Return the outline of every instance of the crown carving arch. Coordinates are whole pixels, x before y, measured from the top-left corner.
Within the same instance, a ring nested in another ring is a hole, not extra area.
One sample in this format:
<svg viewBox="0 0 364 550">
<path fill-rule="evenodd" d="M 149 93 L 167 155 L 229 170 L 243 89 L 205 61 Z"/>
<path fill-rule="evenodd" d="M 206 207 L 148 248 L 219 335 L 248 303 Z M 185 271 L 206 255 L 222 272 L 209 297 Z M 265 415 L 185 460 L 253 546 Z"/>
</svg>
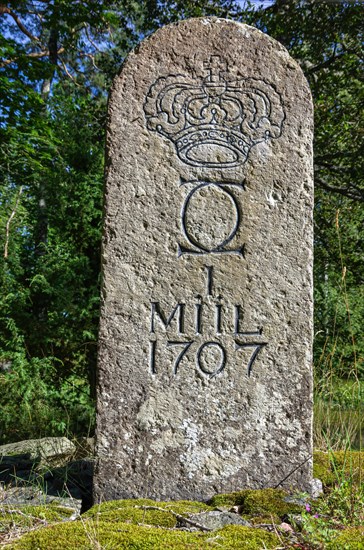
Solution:
<svg viewBox="0 0 364 550">
<path fill-rule="evenodd" d="M 161 76 L 151 85 L 144 104 L 144 110 L 147 128 L 174 142 L 178 157 L 187 164 L 194 166 L 205 166 L 213 168 L 233 167 L 243 164 L 247 161 L 251 148 L 261 142 L 279 138 L 282 134 L 285 115 L 284 105 L 280 94 L 270 83 L 252 77 L 244 78 L 231 78 L 228 73 L 216 69 L 215 55 L 203 65 L 210 74 L 204 78 L 194 78 L 181 74 Z"/>
</svg>

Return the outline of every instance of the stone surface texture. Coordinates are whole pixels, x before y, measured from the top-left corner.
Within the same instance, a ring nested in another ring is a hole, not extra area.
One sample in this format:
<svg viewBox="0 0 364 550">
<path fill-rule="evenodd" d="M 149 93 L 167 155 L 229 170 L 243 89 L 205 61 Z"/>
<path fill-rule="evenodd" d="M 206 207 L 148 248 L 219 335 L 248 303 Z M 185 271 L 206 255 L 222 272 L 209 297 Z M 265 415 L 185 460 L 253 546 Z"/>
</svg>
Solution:
<svg viewBox="0 0 364 550">
<path fill-rule="evenodd" d="M 72 441 L 65 437 L 46 437 L 46 438 L 27 440 L 7 444 L 0 446 L 0 462 L 4 462 L 5 458 L 9 458 L 13 455 L 28 455 L 28 459 L 38 459 L 39 462 L 45 465 L 50 464 L 54 465 L 58 462 L 63 463 L 66 456 L 69 460 L 69 455 L 73 455 L 76 451 L 76 447 Z"/>
<path fill-rule="evenodd" d="M 188 519 L 199 525 L 212 530 L 219 529 L 227 525 L 239 525 L 247 527 L 251 527 L 251 523 L 243 518 L 239 515 L 235 513 L 230 512 L 212 511 L 208 511 L 210 512 L 205 512 L 193 514 L 189 514 Z M 191 527 L 191 524 L 180 519 L 180 524 Z"/>
<path fill-rule="evenodd" d="M 109 105 L 101 325 L 99 348 L 97 421 L 97 465 L 94 486 L 95 500 L 140 497 L 160 499 L 207 499 L 215 493 L 241 489 L 283 486 L 309 490 L 312 476 L 312 384 L 311 361 L 312 321 L 312 103 L 308 85 L 299 66 L 279 43 L 254 28 L 236 22 L 215 18 L 199 18 L 164 27 L 142 42 L 127 58 L 112 88 Z"/>
</svg>

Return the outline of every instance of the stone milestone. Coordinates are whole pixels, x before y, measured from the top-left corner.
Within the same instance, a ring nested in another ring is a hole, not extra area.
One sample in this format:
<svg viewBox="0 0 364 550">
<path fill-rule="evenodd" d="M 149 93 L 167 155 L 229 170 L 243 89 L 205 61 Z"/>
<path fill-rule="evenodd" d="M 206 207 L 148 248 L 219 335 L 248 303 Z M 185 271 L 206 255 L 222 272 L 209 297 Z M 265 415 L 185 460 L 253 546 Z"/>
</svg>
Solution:
<svg viewBox="0 0 364 550">
<path fill-rule="evenodd" d="M 312 436 L 312 384 L 311 361 L 312 319 L 312 106 L 309 88 L 300 68 L 279 43 L 254 28 L 236 22 L 215 18 L 190 19 L 158 30 L 129 55 L 113 85 L 109 103 L 101 328 L 99 347 L 97 425 L 97 466 L 94 485 L 95 500 L 143 497 L 158 499 L 207 499 L 217 492 L 280 486 L 309 490 L 311 478 Z"/>
</svg>

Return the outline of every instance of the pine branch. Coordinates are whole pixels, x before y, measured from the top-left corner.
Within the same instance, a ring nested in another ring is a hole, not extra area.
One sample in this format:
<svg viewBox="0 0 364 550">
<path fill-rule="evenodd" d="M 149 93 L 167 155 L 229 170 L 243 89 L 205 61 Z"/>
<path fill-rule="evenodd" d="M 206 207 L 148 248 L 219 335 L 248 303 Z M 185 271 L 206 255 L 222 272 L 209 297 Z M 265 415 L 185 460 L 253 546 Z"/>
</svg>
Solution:
<svg viewBox="0 0 364 550">
<path fill-rule="evenodd" d="M 32 34 L 24 25 L 18 16 L 13 10 L 6 6 L 2 5 L 0 5 L 0 15 L 4 14 L 8 14 L 12 17 L 23 34 L 24 34 L 29 38 L 34 41 L 40 42 L 40 39 Z"/>
<path fill-rule="evenodd" d="M 15 204 L 15 205 L 6 224 L 5 242 L 4 249 L 4 259 L 8 259 L 8 251 L 10 232 L 10 226 L 12 221 L 16 214 L 17 209 L 20 201 L 20 197 L 23 191 L 23 186 L 21 186 L 19 190 Z"/>
<path fill-rule="evenodd" d="M 31 57 L 29 58 L 37 59 L 49 56 L 50 55 L 50 51 L 48 50 L 44 50 L 46 51 L 36 52 L 31 52 L 24 55 L 27 57 Z M 19 56 L 16 57 L 11 59 L 5 60 L 3 60 L 0 64 L 0 68 L 15 62 L 21 57 Z M 65 47 L 61 47 L 57 52 L 57 56 L 65 51 Z"/>
<path fill-rule="evenodd" d="M 319 184 L 323 188 L 328 191 L 340 194 L 350 199 L 362 202 L 364 202 L 364 191 L 358 190 L 357 192 L 353 191 L 348 188 L 342 188 L 333 186 L 329 184 L 321 177 L 315 176 L 315 182 Z"/>
<path fill-rule="evenodd" d="M 309 74 L 317 72 L 332 65 L 334 63 L 340 59 L 348 53 L 353 53 L 351 52 L 344 51 L 336 55 L 334 54 L 329 58 L 323 62 L 313 66 L 312 66 L 306 70 Z"/>
</svg>

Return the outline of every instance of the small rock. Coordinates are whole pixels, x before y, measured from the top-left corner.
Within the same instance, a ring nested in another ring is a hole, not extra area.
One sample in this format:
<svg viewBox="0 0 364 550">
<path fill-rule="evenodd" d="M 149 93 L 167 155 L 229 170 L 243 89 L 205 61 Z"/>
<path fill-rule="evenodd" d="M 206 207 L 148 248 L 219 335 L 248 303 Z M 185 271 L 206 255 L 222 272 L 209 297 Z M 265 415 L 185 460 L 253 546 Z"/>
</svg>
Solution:
<svg viewBox="0 0 364 550">
<path fill-rule="evenodd" d="M 44 496 L 45 496 L 39 488 L 31 487 L 11 487 L 7 488 L 3 488 L 1 495 L 1 504 L 4 505 L 8 504 L 17 505 L 22 505 L 31 504 L 35 501 L 38 501 L 42 497 L 42 504 L 44 504 Z"/>
<path fill-rule="evenodd" d="M 290 524 L 283 522 L 279 525 L 279 528 L 287 532 L 294 532 L 294 530 Z"/>
<path fill-rule="evenodd" d="M 290 515 L 290 519 L 293 523 L 295 525 L 298 527 L 302 527 L 303 523 L 303 519 L 302 515 L 296 514 L 292 515 Z"/>
<path fill-rule="evenodd" d="M 311 494 L 313 499 L 318 498 L 322 493 L 323 495 L 323 485 L 321 480 L 316 478 L 313 478 L 311 482 Z"/>
<path fill-rule="evenodd" d="M 45 494 L 40 489 L 33 487 L 11 487 L 13 488 L 3 489 L 1 493 L 1 505 L 43 505 L 51 503 L 57 504 L 74 510 L 77 514 L 80 513 L 82 503 L 80 499 L 59 497 Z"/>
<path fill-rule="evenodd" d="M 81 437 L 77 442 L 77 458 L 80 458 L 93 457 L 95 453 L 95 437 Z"/>
<path fill-rule="evenodd" d="M 310 497 L 308 494 L 306 495 L 301 496 L 295 495 L 288 495 L 282 499 L 284 500 L 284 501 L 288 503 L 293 504 L 304 507 L 309 501 Z"/>
<path fill-rule="evenodd" d="M 244 508 L 244 507 L 240 505 L 236 505 L 229 509 L 229 511 L 233 513 L 240 514 L 243 512 Z"/>
<path fill-rule="evenodd" d="M 28 440 L 4 445 L 0 446 L 0 457 L 4 457 L 5 461 L 12 457 L 15 458 L 14 455 L 20 455 L 34 460 L 38 459 L 41 463 L 46 464 L 50 462 L 54 465 L 62 465 L 65 461 L 66 456 L 69 461 L 69 457 L 75 453 L 76 449 L 75 445 L 66 437 L 45 437 L 47 438 Z"/>
<path fill-rule="evenodd" d="M 189 515 L 188 519 L 208 529 L 212 529 L 213 530 L 221 528 L 227 525 L 240 525 L 244 526 L 251 527 L 250 523 L 235 513 L 229 512 L 212 511 L 210 512 L 203 512 Z"/>
</svg>

